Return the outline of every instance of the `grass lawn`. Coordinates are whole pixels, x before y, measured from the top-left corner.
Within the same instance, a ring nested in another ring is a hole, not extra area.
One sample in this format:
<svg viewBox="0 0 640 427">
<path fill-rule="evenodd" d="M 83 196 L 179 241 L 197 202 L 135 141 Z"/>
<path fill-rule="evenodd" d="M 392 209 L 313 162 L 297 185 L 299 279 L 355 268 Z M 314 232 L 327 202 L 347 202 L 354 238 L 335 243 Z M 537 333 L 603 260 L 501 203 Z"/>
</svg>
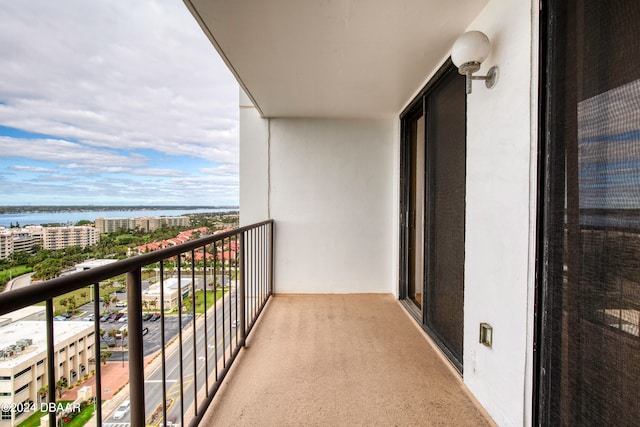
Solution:
<svg viewBox="0 0 640 427">
<path fill-rule="evenodd" d="M 18 427 L 40 427 L 40 419 L 49 413 L 46 411 L 40 411 L 40 406 L 38 403 L 38 411 L 35 412 L 30 416 L 18 425 Z M 65 405 L 68 403 L 72 403 L 72 401 L 66 400 L 61 401 L 57 401 L 56 404 L 60 404 L 61 403 Z"/>
<path fill-rule="evenodd" d="M 21 265 L 2 270 L 0 270 L 0 283 L 4 283 L 8 282 L 12 278 L 16 278 L 16 277 L 33 271 L 32 267 L 25 265 Z"/>
<path fill-rule="evenodd" d="M 94 405 L 92 404 L 83 409 L 82 411 L 71 420 L 69 424 L 64 424 L 67 426 L 76 427 L 80 427 L 85 425 L 92 416 L 94 412 Z M 24 421 L 17 426 L 20 427 L 40 427 L 40 419 L 49 413 L 45 411 L 37 411 Z M 55 405 L 61 404 L 65 405 L 68 403 L 72 403 L 72 401 L 62 400 L 64 401 L 57 401 Z"/>
<path fill-rule="evenodd" d="M 211 308 L 215 302 L 223 296 L 224 292 L 221 290 L 217 290 L 215 293 L 215 300 L 214 297 L 214 292 L 207 290 L 206 293 L 206 304 L 207 308 Z M 196 301 L 197 299 L 196 312 L 198 314 L 204 314 L 204 300 L 202 297 L 203 290 L 196 290 Z M 191 295 L 183 300 L 183 306 L 190 306 L 191 302 Z M 178 308 L 175 308 L 171 313 L 178 313 Z M 183 314 L 188 314 L 193 311 L 189 310 L 185 313 L 183 309 Z"/>
<path fill-rule="evenodd" d="M 85 425 L 93 415 L 94 411 L 94 405 L 92 404 L 85 408 L 75 417 L 71 421 L 67 426 L 74 427 L 80 427 Z"/>
<path fill-rule="evenodd" d="M 87 302 L 91 301 L 91 297 L 92 289 L 89 287 L 85 287 L 54 298 L 54 316 L 68 312 L 68 304 L 66 307 L 61 304 L 61 300 L 74 296 L 76 301 L 76 306 L 79 307 Z M 121 288 L 111 285 L 107 285 L 100 288 L 100 295 L 106 297 Z M 46 305 L 46 302 L 37 303 L 42 306 Z"/>
</svg>

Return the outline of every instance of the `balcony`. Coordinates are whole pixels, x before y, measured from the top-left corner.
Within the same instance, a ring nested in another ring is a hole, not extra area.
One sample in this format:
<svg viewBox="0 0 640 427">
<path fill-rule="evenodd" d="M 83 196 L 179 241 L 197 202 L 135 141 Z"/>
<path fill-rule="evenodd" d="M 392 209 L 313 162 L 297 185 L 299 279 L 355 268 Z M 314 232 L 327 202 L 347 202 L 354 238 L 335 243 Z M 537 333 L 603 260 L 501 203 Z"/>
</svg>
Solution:
<svg viewBox="0 0 640 427">
<path fill-rule="evenodd" d="M 101 308 L 98 282 L 127 273 L 128 351 L 122 353 L 122 372 L 127 372 L 129 385 L 118 390 L 107 388 L 113 368 L 121 365 L 116 359 L 103 369 L 101 354 L 116 349 L 107 347 L 98 333 L 87 335 L 98 351 L 88 367 L 94 371 L 92 395 L 99 404 L 90 425 L 222 425 L 297 425 L 301 423 L 332 425 L 376 424 L 491 425 L 492 421 L 470 396 L 458 375 L 429 342 L 428 338 L 391 294 L 307 295 L 272 295 L 273 225 L 270 221 L 190 242 L 0 295 L 0 315 L 39 301 L 47 302 L 45 384 L 49 384 L 47 402 L 56 402 L 56 328 L 71 322 L 53 322 L 53 297 L 92 285 L 96 314 Z M 143 323 L 143 270 L 157 272 L 160 316 L 156 324 Z M 210 287 L 221 291 L 223 297 L 196 313 L 195 303 L 186 307 L 185 296 Z M 164 309 L 165 285 L 176 275 L 180 290 L 177 317 Z M 96 315 L 92 329 L 97 332 L 106 325 Z M 54 425 L 62 413 L 49 412 L 49 425 Z M 39 400 L 34 386 L 23 399 Z M 15 413 L 13 421 L 15 426 L 27 416 Z M 123 338 L 116 346 L 126 346 Z M 156 334 L 144 331 L 155 328 Z M 183 278 L 189 279 L 183 288 Z"/>
<path fill-rule="evenodd" d="M 434 348 L 426 336 L 395 298 L 387 294 L 349 294 L 345 295 L 275 295 L 269 302 L 233 368 L 203 419 L 204 425 L 442 425 L 471 426 L 492 425 L 492 421 L 469 395 L 459 376 Z"/>
</svg>

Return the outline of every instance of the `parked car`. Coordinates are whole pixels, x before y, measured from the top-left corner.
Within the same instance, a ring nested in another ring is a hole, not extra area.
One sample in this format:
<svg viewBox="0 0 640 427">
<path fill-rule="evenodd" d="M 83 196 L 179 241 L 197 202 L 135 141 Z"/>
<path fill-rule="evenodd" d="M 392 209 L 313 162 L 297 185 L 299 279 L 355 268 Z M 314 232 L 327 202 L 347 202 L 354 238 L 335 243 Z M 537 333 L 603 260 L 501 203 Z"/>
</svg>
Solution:
<svg viewBox="0 0 640 427">
<path fill-rule="evenodd" d="M 143 321 L 147 321 L 151 319 L 153 316 L 153 314 L 149 313 L 145 313 L 147 314 L 143 314 L 142 319 Z"/>
<path fill-rule="evenodd" d="M 83 320 L 88 321 L 93 321 L 95 319 L 95 315 L 93 314 L 91 314 L 83 318 Z"/>
<path fill-rule="evenodd" d="M 129 316 L 124 315 L 118 319 L 118 322 L 123 323 L 127 321 L 128 317 Z"/>
<path fill-rule="evenodd" d="M 53 320 L 60 321 L 65 321 L 67 320 L 66 317 L 59 315 L 53 317 Z"/>
<path fill-rule="evenodd" d="M 115 306 L 118 307 L 125 307 L 127 306 L 127 302 L 122 300 L 118 300 L 118 302 L 116 302 Z"/>
<path fill-rule="evenodd" d="M 112 314 L 111 312 L 107 312 L 109 313 L 105 313 L 100 319 L 101 322 L 107 322 Z"/>
<path fill-rule="evenodd" d="M 129 399 L 127 399 L 117 408 L 113 415 L 113 419 L 122 419 L 129 411 L 130 407 L 130 403 Z"/>
<path fill-rule="evenodd" d="M 154 313 L 152 317 L 148 320 L 152 321 L 156 321 L 161 317 L 160 313 Z"/>
</svg>

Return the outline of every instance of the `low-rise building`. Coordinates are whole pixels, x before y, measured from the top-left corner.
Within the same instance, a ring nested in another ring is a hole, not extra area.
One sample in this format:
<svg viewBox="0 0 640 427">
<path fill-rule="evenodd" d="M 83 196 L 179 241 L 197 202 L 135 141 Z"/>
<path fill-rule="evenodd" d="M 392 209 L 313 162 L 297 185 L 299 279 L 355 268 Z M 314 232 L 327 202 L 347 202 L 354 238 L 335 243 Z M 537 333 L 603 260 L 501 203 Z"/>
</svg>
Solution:
<svg viewBox="0 0 640 427">
<path fill-rule="evenodd" d="M 166 311 L 170 311 L 178 306 L 180 299 L 190 296 L 192 283 L 191 279 L 182 278 L 178 287 L 178 278 L 169 278 L 164 281 L 164 307 Z M 142 297 L 143 305 L 147 305 L 151 309 L 160 309 L 160 283 L 156 283 L 149 286 L 148 290 L 142 292 Z M 181 291 L 181 298 L 179 296 Z"/>
<path fill-rule="evenodd" d="M 16 408 L 32 408 L 34 404 L 39 404 L 41 389 L 47 385 L 47 374 L 46 331 L 45 322 L 22 320 L 0 327 L 0 409 L 0 427 L 14 427 L 32 414 L 32 411 L 18 412 Z M 55 322 L 55 375 L 56 381 L 64 377 L 69 385 L 77 383 L 90 369 L 89 360 L 94 357 L 94 331 L 92 322 L 77 321 Z"/>
</svg>

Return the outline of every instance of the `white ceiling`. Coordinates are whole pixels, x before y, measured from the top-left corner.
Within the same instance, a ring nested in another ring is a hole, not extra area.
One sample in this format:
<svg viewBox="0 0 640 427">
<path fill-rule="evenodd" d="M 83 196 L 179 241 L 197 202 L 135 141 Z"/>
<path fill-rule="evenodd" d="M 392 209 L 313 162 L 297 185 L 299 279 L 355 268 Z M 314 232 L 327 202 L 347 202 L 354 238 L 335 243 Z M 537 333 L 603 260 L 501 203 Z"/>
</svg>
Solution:
<svg viewBox="0 0 640 427">
<path fill-rule="evenodd" d="M 421 86 L 425 80 L 446 58 L 456 37 L 463 33 L 489 0 L 184 0 L 192 13 L 263 116 L 268 117 L 334 117 L 357 118 L 394 117 Z"/>
</svg>

